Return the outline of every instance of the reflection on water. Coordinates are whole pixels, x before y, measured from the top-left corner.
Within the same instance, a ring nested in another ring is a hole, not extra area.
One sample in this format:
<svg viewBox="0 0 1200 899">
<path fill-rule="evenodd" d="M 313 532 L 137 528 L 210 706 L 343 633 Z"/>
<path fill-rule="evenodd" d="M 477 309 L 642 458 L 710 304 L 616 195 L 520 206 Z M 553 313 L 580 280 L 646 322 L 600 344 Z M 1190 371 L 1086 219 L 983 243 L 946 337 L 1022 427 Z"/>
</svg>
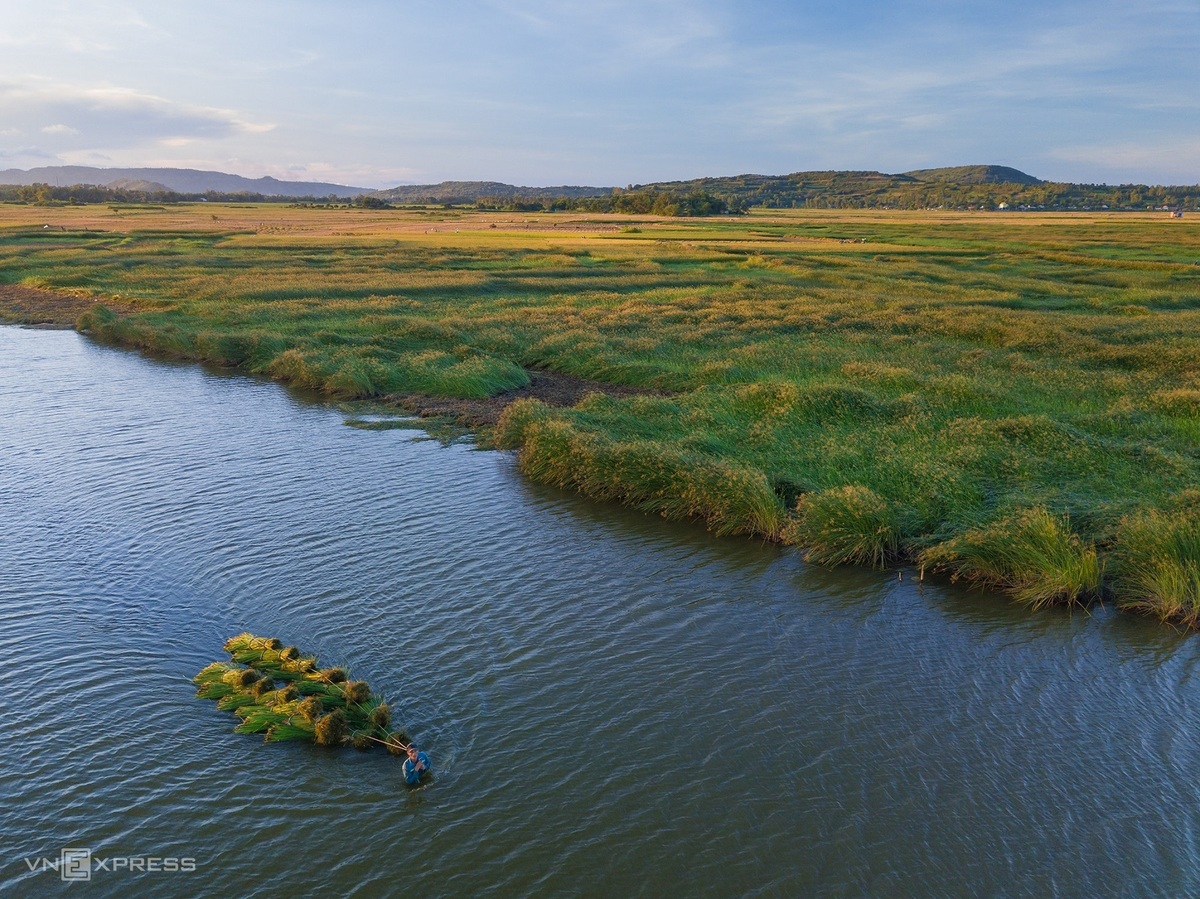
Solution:
<svg viewBox="0 0 1200 899">
<path fill-rule="evenodd" d="M 413 431 L 346 428 L 342 412 L 254 379 L 157 362 L 90 344 L 75 334 L 0 328 L 0 721 L 6 740 L 0 893 L 45 896 L 65 886 L 56 873 L 30 873 L 25 861 L 83 845 L 101 856 L 187 856 L 198 860 L 194 875 L 96 872 L 92 889 L 177 895 L 385 894 L 886 895 L 1184 895 L 1198 892 L 1196 641 L 1151 623 L 1105 612 L 1032 614 L 984 594 L 872 572 L 811 569 L 793 551 L 708 533 L 524 482 L 507 455 L 412 440 Z M 344 663 L 392 699 L 398 721 L 431 752 L 439 775 L 432 786 L 408 792 L 389 756 L 267 744 L 231 733 L 232 717 L 193 697 L 189 676 L 220 654 L 225 637 L 245 629 L 297 643 L 330 663 Z"/>
</svg>

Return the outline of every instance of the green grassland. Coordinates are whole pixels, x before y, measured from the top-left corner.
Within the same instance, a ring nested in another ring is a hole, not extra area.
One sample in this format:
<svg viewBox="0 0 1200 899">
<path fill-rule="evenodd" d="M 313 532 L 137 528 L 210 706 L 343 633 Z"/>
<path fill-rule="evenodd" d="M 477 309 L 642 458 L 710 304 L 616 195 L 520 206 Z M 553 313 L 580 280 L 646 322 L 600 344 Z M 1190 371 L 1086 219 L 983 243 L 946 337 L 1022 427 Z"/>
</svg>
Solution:
<svg viewBox="0 0 1200 899">
<path fill-rule="evenodd" d="M 440 210 L 322 210 L 201 206 L 154 210 L 0 208 L 0 282 L 86 294 L 100 300 L 78 323 L 99 340 L 244 368 L 348 398 L 414 392 L 470 398 L 519 389 L 536 368 L 654 391 L 622 398 L 595 393 L 571 409 L 519 398 L 484 439 L 520 451 L 520 466 L 530 477 L 671 516 L 698 518 L 717 532 L 749 534 L 798 545 L 813 562 L 919 566 L 996 588 L 1033 605 L 1111 597 L 1119 604 L 1195 627 L 1200 614 L 1200 224 L 1163 215 L 968 214 L 806 210 L 695 220 L 566 215 L 512 215 Z M 135 312 L 117 316 L 101 306 L 109 297 Z"/>
</svg>

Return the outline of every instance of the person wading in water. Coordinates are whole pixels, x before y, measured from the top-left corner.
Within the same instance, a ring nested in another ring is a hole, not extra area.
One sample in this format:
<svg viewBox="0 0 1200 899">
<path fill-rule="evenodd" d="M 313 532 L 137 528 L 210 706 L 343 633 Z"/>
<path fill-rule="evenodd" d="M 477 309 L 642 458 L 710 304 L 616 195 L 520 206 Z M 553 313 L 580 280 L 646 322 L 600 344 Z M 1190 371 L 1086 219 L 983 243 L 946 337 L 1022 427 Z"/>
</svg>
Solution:
<svg viewBox="0 0 1200 899">
<path fill-rule="evenodd" d="M 431 765 L 428 755 L 424 752 L 417 749 L 415 745 L 410 745 L 407 750 L 407 758 L 404 762 L 402 768 L 404 778 L 407 784 L 412 785 L 418 784 L 422 776 L 426 773 L 431 773 Z"/>
</svg>

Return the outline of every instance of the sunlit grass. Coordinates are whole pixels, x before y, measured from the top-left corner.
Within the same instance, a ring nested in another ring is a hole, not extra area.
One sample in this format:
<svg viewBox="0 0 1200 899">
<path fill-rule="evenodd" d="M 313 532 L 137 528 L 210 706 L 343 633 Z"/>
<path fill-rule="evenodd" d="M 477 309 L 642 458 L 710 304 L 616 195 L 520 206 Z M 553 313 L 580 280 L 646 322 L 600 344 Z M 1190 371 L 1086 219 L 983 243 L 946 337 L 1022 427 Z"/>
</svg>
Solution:
<svg viewBox="0 0 1200 899">
<path fill-rule="evenodd" d="M 1124 520 L 1119 532 L 1117 553 L 1120 600 L 1124 607 L 1153 614 L 1165 620 L 1178 622 L 1194 627 L 1200 625 L 1200 502 L 1193 502 L 1189 508 L 1171 512 L 1152 510 L 1142 511 Z"/>
<path fill-rule="evenodd" d="M 1053 604 L 1076 604 L 1095 596 L 1101 589 L 1103 567 L 1095 548 L 1072 531 L 1069 520 L 1051 514 L 1045 508 L 1033 508 L 999 519 L 984 527 L 972 529 L 927 551 L 921 558 L 924 566 L 945 570 L 979 584 L 1004 590 L 1020 601 L 1035 607 Z"/>
<path fill-rule="evenodd" d="M 814 562 L 886 565 L 919 558 L 1032 603 L 1077 602 L 1110 590 L 1140 609 L 1149 595 L 1170 595 L 1168 618 L 1197 622 L 1187 605 L 1190 556 L 1131 548 L 1152 543 L 1149 524 L 1200 478 L 1200 230 L 1194 221 L 1144 215 L 992 215 L 806 211 L 689 221 L 637 217 L 297 209 L 212 206 L 115 215 L 93 209 L 0 208 L 0 281 L 119 297 L 145 311 L 122 319 L 94 311 L 79 324 L 99 338 L 160 353 L 242 367 L 347 398 L 418 392 L 473 398 L 521 387 L 534 367 L 661 392 L 659 396 L 592 397 L 571 410 L 518 403 L 502 419 L 495 438 L 521 451 L 521 466 L 532 477 L 670 516 L 697 517 L 716 531 L 752 533 L 799 544 Z M 1161 570 L 1156 587 L 1135 574 Z"/>
<path fill-rule="evenodd" d="M 784 534 L 786 541 L 805 548 L 805 560 L 826 565 L 859 564 L 882 568 L 899 556 L 901 529 L 895 509 L 874 491 L 858 485 L 847 485 L 805 494 L 799 498 L 796 510 L 797 514 L 789 523 Z"/>
</svg>

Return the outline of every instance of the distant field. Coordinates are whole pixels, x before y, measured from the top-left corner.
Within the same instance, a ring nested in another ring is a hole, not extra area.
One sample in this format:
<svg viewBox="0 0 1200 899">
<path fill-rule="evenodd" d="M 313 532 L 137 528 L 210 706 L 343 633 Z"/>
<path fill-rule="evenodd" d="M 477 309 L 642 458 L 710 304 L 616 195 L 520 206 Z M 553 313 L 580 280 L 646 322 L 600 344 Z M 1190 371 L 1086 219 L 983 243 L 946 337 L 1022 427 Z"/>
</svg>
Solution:
<svg viewBox="0 0 1200 899">
<path fill-rule="evenodd" d="M 888 565 L 902 561 L 972 579 L 1035 604 L 1105 598 L 1194 626 L 1200 619 L 1200 218 L 1142 214 L 933 213 L 805 211 L 693 220 L 429 210 L 310 209 L 203 204 L 163 209 L 0 206 L 0 283 L 77 295 L 84 310 L 80 325 L 98 338 L 157 352 L 245 367 L 297 384 L 357 398 L 408 392 L 472 398 L 522 388 L 535 368 L 656 391 L 632 396 L 593 395 L 572 409 L 518 399 L 485 438 L 521 450 L 521 466 L 534 478 L 674 516 L 695 516 L 717 531 L 755 534 L 803 546 L 813 561 Z M 0 288 L 0 314 L 29 318 Z"/>
</svg>

